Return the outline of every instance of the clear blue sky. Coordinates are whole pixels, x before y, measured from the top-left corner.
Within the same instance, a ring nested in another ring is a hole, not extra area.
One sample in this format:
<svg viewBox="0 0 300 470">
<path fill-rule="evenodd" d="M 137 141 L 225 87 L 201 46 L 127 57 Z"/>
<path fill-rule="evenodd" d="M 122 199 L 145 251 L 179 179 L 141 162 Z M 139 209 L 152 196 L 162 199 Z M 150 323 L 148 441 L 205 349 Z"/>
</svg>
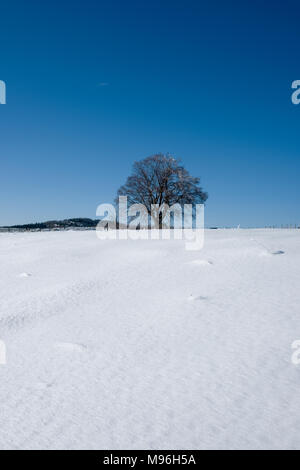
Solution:
<svg viewBox="0 0 300 470">
<path fill-rule="evenodd" d="M 95 217 L 97 204 L 112 201 L 118 188 L 129 175 L 133 161 L 158 152 L 169 152 L 180 158 L 193 175 L 202 177 L 203 188 L 209 192 L 206 214 L 206 225 L 263 226 L 267 224 L 300 223 L 299 153 L 300 107 L 291 104 L 291 82 L 300 78 L 300 7 L 297 1 L 274 1 L 265 5 L 260 1 L 144 1 L 13 1 L 1 3 L 0 32 L 0 79 L 7 83 L 7 105 L 0 105 L 0 206 L 0 225 L 73 217 Z"/>
</svg>

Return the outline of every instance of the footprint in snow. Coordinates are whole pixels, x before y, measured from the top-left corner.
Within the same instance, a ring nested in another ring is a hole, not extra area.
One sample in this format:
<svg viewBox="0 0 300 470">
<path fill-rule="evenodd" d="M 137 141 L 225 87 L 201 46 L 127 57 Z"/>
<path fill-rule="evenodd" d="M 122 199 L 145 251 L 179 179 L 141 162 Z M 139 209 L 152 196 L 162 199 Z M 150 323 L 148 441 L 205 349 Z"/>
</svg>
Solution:
<svg viewBox="0 0 300 470">
<path fill-rule="evenodd" d="M 187 300 L 191 302 L 196 301 L 203 301 L 208 300 L 208 297 L 204 296 L 195 296 L 191 294 L 188 298 Z"/>
<path fill-rule="evenodd" d="M 40 381 L 42 382 L 37 382 L 35 385 L 35 389 L 43 391 L 48 389 L 52 387 L 54 385 L 51 383 L 44 382 Z"/>
<path fill-rule="evenodd" d="M 286 253 L 282 250 L 274 251 L 274 252 L 265 245 L 262 243 L 257 241 L 256 239 L 252 238 L 251 237 L 251 241 L 253 241 L 259 246 L 265 250 L 259 255 L 263 256 L 280 255 L 282 255 Z"/>
<path fill-rule="evenodd" d="M 201 266 L 212 266 L 213 264 L 213 262 L 208 260 L 196 259 L 198 260 L 194 260 L 189 263 L 189 264 Z"/>
<path fill-rule="evenodd" d="M 58 342 L 60 343 L 55 343 L 55 348 L 61 351 L 66 352 L 72 352 L 70 353 L 77 352 L 82 353 L 86 351 L 87 350 L 87 346 L 82 344 L 73 343 L 63 342 Z"/>
<path fill-rule="evenodd" d="M 269 251 L 265 251 L 260 253 L 260 256 L 266 257 L 273 256 L 283 255 L 286 253 L 282 250 L 280 250 L 273 252 Z"/>
</svg>

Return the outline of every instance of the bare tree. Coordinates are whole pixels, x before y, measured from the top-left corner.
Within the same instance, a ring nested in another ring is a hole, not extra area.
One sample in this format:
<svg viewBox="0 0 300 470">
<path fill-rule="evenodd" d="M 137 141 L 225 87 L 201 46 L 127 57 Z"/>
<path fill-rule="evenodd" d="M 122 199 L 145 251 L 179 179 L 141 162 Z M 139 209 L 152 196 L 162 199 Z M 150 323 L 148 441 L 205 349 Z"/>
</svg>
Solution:
<svg viewBox="0 0 300 470">
<path fill-rule="evenodd" d="M 180 162 L 168 154 L 156 154 L 134 163 L 132 173 L 128 178 L 125 184 L 118 190 L 116 201 L 117 203 L 119 196 L 127 196 L 128 200 L 128 204 L 143 204 L 147 210 L 150 217 L 151 213 L 156 219 L 157 227 L 162 228 L 165 214 L 163 210 L 158 211 L 156 217 L 153 213 L 153 206 L 161 208 L 167 205 L 168 207 L 179 204 L 182 208 L 184 204 L 200 204 L 205 202 L 209 196 L 205 193 L 200 186 L 200 178 L 191 176 L 187 170 L 180 164 Z"/>
</svg>

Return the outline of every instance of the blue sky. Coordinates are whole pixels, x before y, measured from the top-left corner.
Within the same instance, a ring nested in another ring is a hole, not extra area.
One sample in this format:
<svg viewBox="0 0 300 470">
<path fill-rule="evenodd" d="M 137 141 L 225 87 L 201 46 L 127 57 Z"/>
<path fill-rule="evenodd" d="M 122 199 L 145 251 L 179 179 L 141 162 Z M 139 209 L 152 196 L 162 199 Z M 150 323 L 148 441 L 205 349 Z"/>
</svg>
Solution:
<svg viewBox="0 0 300 470">
<path fill-rule="evenodd" d="M 1 5 L 0 30 L 0 78 L 7 84 L 7 105 L 0 105 L 0 225 L 73 217 L 95 217 L 97 204 L 112 201 L 118 188 L 129 174 L 134 161 L 158 152 L 169 152 L 181 159 L 191 173 L 202 178 L 203 187 L 210 195 L 206 210 L 206 224 L 222 226 L 260 226 L 280 224 L 300 223 L 299 173 L 300 168 L 299 151 L 300 107 L 291 104 L 291 82 L 300 78 L 299 46 L 300 8 L 296 1 L 272 2 L 272 6 L 262 5 L 262 1 L 217 1 L 213 3 L 197 1 L 78 1 L 42 2 L 30 1 L 25 2 L 11 1 Z"/>
</svg>

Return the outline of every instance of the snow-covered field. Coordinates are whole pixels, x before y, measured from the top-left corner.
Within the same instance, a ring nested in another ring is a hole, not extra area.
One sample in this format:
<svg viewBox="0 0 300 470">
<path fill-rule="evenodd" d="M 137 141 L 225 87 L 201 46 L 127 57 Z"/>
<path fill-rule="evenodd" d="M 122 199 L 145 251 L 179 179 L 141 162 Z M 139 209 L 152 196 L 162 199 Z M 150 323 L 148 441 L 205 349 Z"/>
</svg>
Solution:
<svg viewBox="0 0 300 470">
<path fill-rule="evenodd" d="M 185 251 L 183 241 L 99 241 L 94 232 L 68 232 L 13 234 L 0 234 L 0 337 L 7 347 L 7 365 L 0 365 L 0 449 L 241 449 L 300 448 L 300 368 L 292 364 L 292 342 L 300 337 L 300 230 L 221 230 L 206 232 L 205 248 L 198 252 Z"/>
</svg>

